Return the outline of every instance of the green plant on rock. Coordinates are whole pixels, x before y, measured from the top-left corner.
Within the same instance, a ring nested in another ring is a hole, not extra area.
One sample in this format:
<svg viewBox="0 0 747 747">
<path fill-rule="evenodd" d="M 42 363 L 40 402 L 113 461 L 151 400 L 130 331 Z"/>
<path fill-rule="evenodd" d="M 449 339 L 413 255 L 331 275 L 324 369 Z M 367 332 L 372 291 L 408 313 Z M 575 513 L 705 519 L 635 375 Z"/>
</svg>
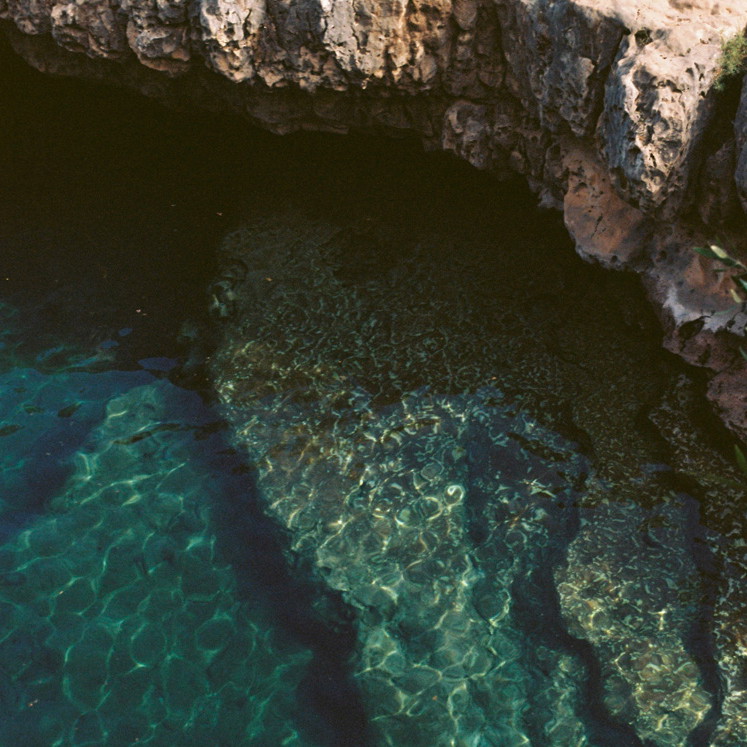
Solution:
<svg viewBox="0 0 747 747">
<path fill-rule="evenodd" d="M 715 90 L 720 91 L 724 90 L 728 82 L 744 74 L 747 70 L 747 38 L 743 35 L 736 35 L 723 41 L 721 48 L 721 55 L 714 84 Z"/>
<path fill-rule="evenodd" d="M 739 445 L 734 444 L 734 448 L 735 456 L 736 463 L 740 470 L 747 476 L 747 457 L 742 450 Z"/>
<path fill-rule="evenodd" d="M 738 270 L 731 276 L 735 286 L 730 289 L 730 293 L 736 304 L 743 305 L 747 300 L 747 266 L 740 260 L 735 258 L 721 246 L 718 244 L 712 244 L 707 247 L 693 247 L 694 251 L 721 264 L 723 266 L 715 270 L 718 274 L 732 270 Z"/>
</svg>

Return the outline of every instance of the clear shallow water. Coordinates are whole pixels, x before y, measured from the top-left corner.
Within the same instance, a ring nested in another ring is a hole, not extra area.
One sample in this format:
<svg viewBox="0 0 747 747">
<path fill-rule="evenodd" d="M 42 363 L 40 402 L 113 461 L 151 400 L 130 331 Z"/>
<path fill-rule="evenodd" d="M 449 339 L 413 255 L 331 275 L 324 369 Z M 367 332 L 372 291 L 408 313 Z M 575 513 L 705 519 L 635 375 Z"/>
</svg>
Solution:
<svg viewBox="0 0 747 747">
<path fill-rule="evenodd" d="M 250 221 L 223 242 L 224 278 L 215 285 L 216 300 L 225 299 L 225 338 L 211 367 L 236 438 L 256 466 L 258 486 L 267 510 L 291 532 L 293 550 L 313 560 L 321 577 L 357 610 L 358 636 L 355 670 L 378 743 L 397 745 L 643 744 L 683 744 L 714 705 L 687 637 L 698 621 L 702 582 L 692 551 L 692 500 L 657 480 L 666 465 L 618 460 L 579 443 L 531 414 L 539 410 L 521 394 L 529 390 L 557 408 L 567 386 L 576 397 L 585 377 L 558 369 L 556 353 L 545 370 L 514 328 L 527 322 L 513 304 L 504 266 L 521 261 L 540 286 L 546 276 L 541 237 L 528 235 L 491 262 L 491 246 L 478 238 L 411 228 L 377 215 L 352 228 L 300 211 L 282 211 Z M 364 263 L 383 237 L 407 249 L 389 264 Z M 548 393 L 547 371 L 555 369 L 556 401 Z M 639 535 L 650 521 L 656 538 Z M 554 423 L 570 432 L 559 411 Z"/>
<path fill-rule="evenodd" d="M 276 142 L 229 122 L 171 115 L 118 93 L 39 79 L 11 66 L 0 151 L 3 197 L 0 201 L 0 487 L 0 694 L 7 717 L 0 728 L 1 744 L 581 745 L 706 744 L 722 710 L 737 725 L 740 711 L 719 691 L 715 647 L 735 604 L 717 602 L 719 523 L 703 528 L 699 488 L 669 466 L 673 451 L 651 422 L 681 424 L 668 401 L 699 386 L 658 350 L 658 334 L 633 284 L 598 273 L 574 259 L 556 219 L 534 211 L 531 197 L 511 188 L 497 200 L 495 185 L 458 166 L 421 157 L 407 144 L 298 138 Z M 703 448 L 719 473 L 718 451 Z"/>
<path fill-rule="evenodd" d="M 201 397 L 150 371 L 84 371 L 79 365 L 45 374 L 34 368 L 13 367 L 0 376 L 0 415 L 2 419 L 0 591 L 0 654 L 4 718 L 0 731 L 0 743 L 32 745 L 223 744 L 321 744 L 345 732 L 318 722 L 320 709 L 310 704 L 323 687 L 345 690 L 345 678 L 320 650 L 332 633 L 314 615 L 308 586 L 289 578 L 276 530 L 256 512 L 256 488 L 243 460 L 224 441 L 225 424 Z M 355 711 L 355 694 L 351 689 L 350 706 Z"/>
</svg>

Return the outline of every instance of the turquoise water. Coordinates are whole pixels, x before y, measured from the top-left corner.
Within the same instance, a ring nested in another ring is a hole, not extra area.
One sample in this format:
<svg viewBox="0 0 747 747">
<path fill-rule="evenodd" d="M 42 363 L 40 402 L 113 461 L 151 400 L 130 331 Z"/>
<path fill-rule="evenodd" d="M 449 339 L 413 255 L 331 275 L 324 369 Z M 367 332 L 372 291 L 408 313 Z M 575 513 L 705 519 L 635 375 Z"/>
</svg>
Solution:
<svg viewBox="0 0 747 747">
<path fill-rule="evenodd" d="M 77 340 L 102 333 L 94 314 L 74 338 L 30 354 L 27 341 L 35 311 L 18 290 L 1 308 L 3 335 L 0 357 L 0 604 L 0 687 L 4 716 L 0 729 L 0 744 L 48 745 L 207 744 L 321 744 L 337 742 L 356 719 L 356 694 L 338 660 L 347 647 L 329 652 L 330 640 L 344 641 L 346 620 L 335 613 L 336 603 L 310 584 L 292 578 L 277 529 L 259 513 L 252 472 L 225 438 L 227 424 L 203 395 L 171 382 L 166 373 L 185 368 L 185 359 L 151 355 L 129 366 L 124 346 L 138 347 L 137 331 L 122 327 L 113 337 L 88 348 Z M 325 697 L 332 701 L 346 692 L 350 713 L 324 724 Z M 76 286 L 68 283 L 63 294 L 74 301 L 60 308 L 74 315 Z M 327 609 L 323 620 L 314 605 Z M 176 349 L 166 338 L 164 348 Z"/>
<path fill-rule="evenodd" d="M 226 452 L 213 415 L 196 396 L 144 372 L 60 373 L 45 376 L 32 369 L 16 369 L 2 376 L 4 425 L 19 428 L 3 437 L 3 529 L 1 606 L 4 720 L 0 732 L 3 744 L 233 744 L 258 740 L 281 744 L 296 736 L 292 694 L 311 658 L 308 650 L 275 641 L 271 628 L 254 614 L 253 596 L 220 550 L 212 514 L 222 501 L 245 500 L 246 480 L 228 478 L 239 464 Z M 60 402 L 79 408 L 66 416 Z"/>
<path fill-rule="evenodd" d="M 169 113 L 118 92 L 38 78 L 8 59 L 0 147 L 0 700 L 0 745 L 393 745 L 450 747 L 738 745 L 746 731 L 735 630 L 741 630 L 740 485 L 726 458 L 731 445 L 697 407 L 703 383 L 659 350 L 658 328 L 633 280 L 601 273 L 575 259 L 557 217 L 535 210 L 533 198 L 515 184 L 504 189 L 449 161 L 424 158 L 411 144 L 306 137 L 277 141 L 229 120 Z"/>
</svg>

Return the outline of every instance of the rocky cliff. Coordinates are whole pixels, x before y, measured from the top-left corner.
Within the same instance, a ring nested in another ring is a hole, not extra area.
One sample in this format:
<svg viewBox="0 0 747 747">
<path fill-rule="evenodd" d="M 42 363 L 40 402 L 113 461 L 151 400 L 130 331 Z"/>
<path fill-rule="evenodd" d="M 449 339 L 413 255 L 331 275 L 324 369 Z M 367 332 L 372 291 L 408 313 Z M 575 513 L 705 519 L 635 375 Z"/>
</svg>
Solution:
<svg viewBox="0 0 747 747">
<path fill-rule="evenodd" d="M 418 134 L 427 148 L 445 150 L 495 174 L 522 173 L 547 206 L 559 207 L 581 254 L 611 267 L 633 269 L 642 275 L 666 330 L 666 345 L 692 363 L 711 369 L 709 396 L 727 425 L 743 439 L 747 436 L 747 368 L 738 350 L 747 317 L 730 297 L 730 277 L 715 274 L 712 262 L 691 252 L 692 246 L 728 231 L 739 235 L 747 205 L 747 92 L 738 102 L 738 81 L 717 92 L 722 42 L 743 33 L 747 8 L 745 0 L 651 0 L 638 4 L 607 0 L 392 0 L 75 0 L 0 0 L 0 17 L 16 51 L 43 71 L 111 80 L 137 88 L 149 96 L 241 111 L 253 122 L 280 134 L 301 129 L 346 132 L 352 130 Z"/>
</svg>

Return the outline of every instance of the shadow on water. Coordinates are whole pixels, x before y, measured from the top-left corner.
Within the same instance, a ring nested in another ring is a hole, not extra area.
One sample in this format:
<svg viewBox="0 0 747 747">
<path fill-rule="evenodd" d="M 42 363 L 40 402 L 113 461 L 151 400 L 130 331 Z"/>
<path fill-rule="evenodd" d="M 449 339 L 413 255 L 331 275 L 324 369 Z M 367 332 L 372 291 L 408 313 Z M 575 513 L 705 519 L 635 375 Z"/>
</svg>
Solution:
<svg viewBox="0 0 747 747">
<path fill-rule="evenodd" d="M 370 743 L 364 709 L 359 690 L 350 677 L 349 666 L 356 640 L 354 615 L 339 597 L 315 582 L 312 570 L 300 560 L 288 563 L 287 540 L 275 523 L 264 515 L 254 473 L 239 453 L 228 445 L 214 453 L 208 468 L 220 474 L 223 488 L 212 510 L 213 523 L 224 557 L 230 562 L 238 577 L 240 590 L 248 601 L 261 599 L 268 612 L 273 626 L 291 639 L 309 648 L 314 656 L 299 690 L 299 704 L 303 712 L 299 718 L 299 726 L 307 732 L 311 744 L 363 746 Z"/>
<path fill-rule="evenodd" d="M 715 554 L 708 544 L 705 528 L 701 522 L 701 506 L 698 499 L 707 500 L 701 487 L 693 480 L 672 474 L 673 489 L 680 490 L 687 513 L 687 536 L 689 547 L 702 579 L 701 597 L 696 601 L 697 612 L 685 644 L 699 668 L 704 685 L 712 697 L 712 707 L 703 720 L 691 733 L 687 747 L 708 747 L 711 743 L 711 738 L 721 714 L 724 696 L 724 687 L 717 662 L 718 658 L 712 623 L 719 594 L 723 592 L 723 560 Z"/>
<path fill-rule="evenodd" d="M 545 645 L 554 650 L 570 654 L 582 662 L 586 670 L 586 677 L 583 683 L 583 696 L 579 714 L 585 724 L 592 744 L 632 747 L 645 747 L 631 727 L 612 718 L 602 699 L 604 687 L 600 663 L 590 643 L 572 636 L 567 630 L 562 618 L 559 599 L 553 576 L 554 569 L 564 561 L 567 548 L 580 528 L 577 506 L 569 502 L 558 508 L 560 512 L 566 514 L 565 536 L 556 538 L 560 543 L 545 550 L 534 569 L 527 569 L 525 574 L 512 584 L 511 591 L 514 606 L 512 612 L 518 628 L 526 635 L 526 653 L 532 660 L 536 645 Z M 528 733 L 533 735 L 535 744 L 542 744 L 542 734 L 528 725 Z"/>
<path fill-rule="evenodd" d="M 521 569 L 510 586 L 512 618 L 523 639 L 523 653 L 532 671 L 547 674 L 547 665 L 538 653 L 544 646 L 555 652 L 569 654 L 585 668 L 585 676 L 581 682 L 582 697 L 578 715 L 582 719 L 592 744 L 631 747 L 644 747 L 632 728 L 612 718 L 601 698 L 604 690 L 600 663 L 591 645 L 569 633 L 563 620 L 558 593 L 553 575 L 557 567 L 565 561 L 568 547 L 578 533 L 580 526 L 578 499 L 586 487 L 590 463 L 584 456 L 582 469 L 571 481 L 570 490 L 546 506 L 554 529 L 551 543 L 537 550 L 530 560 L 524 558 L 521 562 Z M 476 547 L 497 539 L 489 536 L 488 529 L 492 496 L 480 489 L 479 475 L 484 468 L 478 446 L 485 438 L 478 427 L 470 435 L 470 470 L 468 510 L 470 535 Z M 500 463 L 501 475 L 508 480 L 519 480 L 523 475 L 520 461 L 508 451 Z M 531 711 L 523 721 L 532 744 L 541 745 L 544 740 L 543 727 Z M 542 685 L 535 681 L 535 691 L 528 696 L 530 702 L 538 703 L 542 697 Z M 581 444 L 571 442 L 574 453 L 583 454 L 585 450 Z"/>
<path fill-rule="evenodd" d="M 130 387 L 145 383 L 150 377 L 143 370 L 98 378 L 81 371 L 45 373 L 32 368 L 11 369 L 0 373 L 0 442 L 3 448 L 0 457 L 0 541 L 4 542 L 48 510 L 48 504 L 63 488 L 73 469 L 73 458 L 84 444 L 90 433 L 104 418 L 106 400 L 121 393 Z"/>
</svg>

